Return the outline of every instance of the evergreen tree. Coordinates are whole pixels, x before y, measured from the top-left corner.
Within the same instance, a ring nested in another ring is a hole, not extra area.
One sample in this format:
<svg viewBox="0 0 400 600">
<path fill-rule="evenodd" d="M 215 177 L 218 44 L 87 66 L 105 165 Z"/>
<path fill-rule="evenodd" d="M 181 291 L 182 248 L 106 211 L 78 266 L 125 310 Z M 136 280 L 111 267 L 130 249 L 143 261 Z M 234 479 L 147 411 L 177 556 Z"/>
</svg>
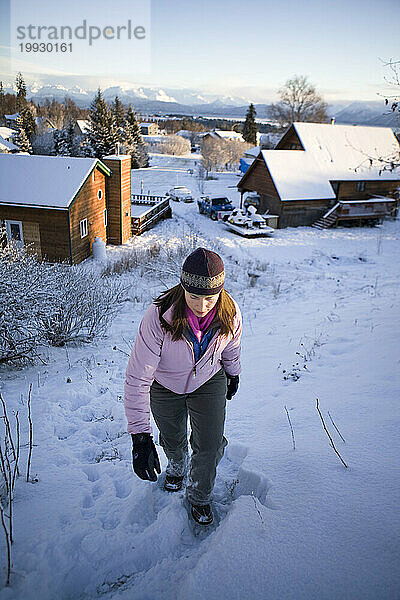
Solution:
<svg viewBox="0 0 400 600">
<path fill-rule="evenodd" d="M 15 86 L 16 84 L 17 94 L 17 101 L 18 109 L 20 110 L 26 103 L 26 85 L 23 76 L 21 72 L 19 72 L 16 77 Z"/>
<path fill-rule="evenodd" d="M 65 130 L 56 130 L 53 135 L 54 141 L 54 151 L 57 156 L 70 156 L 66 140 Z"/>
<path fill-rule="evenodd" d="M 130 105 L 128 111 L 126 118 L 125 132 L 127 141 L 131 149 L 129 152 L 132 157 L 132 168 L 134 169 L 149 166 L 149 158 L 141 135 L 140 128 L 133 110 Z"/>
<path fill-rule="evenodd" d="M 249 106 L 246 116 L 245 122 L 243 127 L 243 131 L 242 135 L 244 140 L 254 146 L 257 145 L 257 126 L 255 121 L 256 111 L 254 105 L 251 103 Z"/>
<path fill-rule="evenodd" d="M 114 154 L 118 140 L 118 135 L 113 112 L 107 105 L 101 94 L 100 87 L 90 107 L 89 117 L 91 125 L 91 130 L 88 135 L 88 143 L 84 152 L 88 152 L 90 146 L 95 157 L 100 158 L 110 154 Z"/>
<path fill-rule="evenodd" d="M 72 122 L 73 121 L 70 121 L 66 129 L 66 142 L 69 153 L 69 156 L 76 156 L 76 146 L 75 139 L 74 126 Z"/>
<path fill-rule="evenodd" d="M 31 106 L 27 105 L 20 111 L 20 115 L 22 122 L 22 126 L 25 132 L 29 139 L 30 139 L 32 135 L 36 132 L 36 123 L 34 114 Z"/>
<path fill-rule="evenodd" d="M 19 152 L 27 152 L 31 155 L 33 153 L 31 145 L 28 137 L 25 131 L 23 126 L 23 122 L 21 116 L 18 116 L 17 121 L 18 133 L 15 139 L 15 143 L 19 148 Z"/>
<path fill-rule="evenodd" d="M 3 83 L 4 82 L 0 81 L 0 118 L 3 117 L 4 117 L 5 111 L 5 97 L 4 92 Z"/>
<path fill-rule="evenodd" d="M 115 124 L 117 128 L 117 129 L 122 128 L 123 130 L 125 123 L 125 110 L 122 103 L 118 97 L 119 96 L 115 96 L 115 98 L 114 102 L 112 106 L 112 110 L 115 118 Z"/>
</svg>

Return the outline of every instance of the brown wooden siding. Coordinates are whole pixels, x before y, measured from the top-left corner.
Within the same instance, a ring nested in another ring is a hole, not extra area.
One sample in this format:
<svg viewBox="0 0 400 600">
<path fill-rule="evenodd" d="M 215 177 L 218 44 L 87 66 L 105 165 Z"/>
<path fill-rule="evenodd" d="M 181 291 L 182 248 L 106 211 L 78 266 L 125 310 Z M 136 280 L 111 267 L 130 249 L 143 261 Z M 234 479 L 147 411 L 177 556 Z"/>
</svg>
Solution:
<svg viewBox="0 0 400 600">
<path fill-rule="evenodd" d="M 107 194 L 108 228 L 107 226 L 107 242 L 111 244 L 121 244 L 126 242 L 131 236 L 131 156 L 123 156 L 118 159 L 109 159 L 105 158 L 101 160 L 111 170 L 112 174 L 107 180 L 106 184 Z"/>
<path fill-rule="evenodd" d="M 318 200 L 285 201 L 281 203 L 282 209 L 278 224 L 279 228 L 289 227 L 306 226 L 310 225 L 325 214 L 332 205 L 332 201 L 327 199 Z"/>
<path fill-rule="evenodd" d="M 279 195 L 263 158 L 260 156 L 254 161 L 239 183 L 238 186 L 240 192 L 251 191 L 255 191 L 259 193 L 279 199 Z"/>
<path fill-rule="evenodd" d="M 70 253 L 68 231 L 68 210 L 55 210 L 47 208 L 19 207 L 5 206 L 0 205 L 0 220 L 14 220 L 22 222 L 23 234 L 25 245 L 32 244 L 30 251 L 33 252 L 37 251 L 39 258 L 51 262 L 58 262 L 70 259 Z"/>
<path fill-rule="evenodd" d="M 99 237 L 106 242 L 106 229 L 104 223 L 104 211 L 106 207 L 105 184 L 106 177 L 97 167 L 95 170 L 95 178 L 91 175 L 87 180 L 72 204 L 69 209 L 70 221 L 70 231 L 72 251 L 72 260 L 73 264 L 78 264 L 83 260 L 90 256 L 92 247 L 95 237 Z M 88 235 L 81 239 L 80 227 L 80 223 L 83 219 L 87 219 L 87 225 Z M 102 190 L 102 198 L 98 199 L 98 190 Z"/>
<path fill-rule="evenodd" d="M 304 150 L 304 149 L 295 129 L 292 125 L 280 140 L 274 149 L 278 150 Z"/>
<path fill-rule="evenodd" d="M 372 181 L 366 181 L 364 191 L 360 192 L 357 191 L 357 182 L 351 181 L 341 181 L 339 185 L 338 196 L 338 200 L 349 199 L 358 200 L 367 199 L 373 196 L 378 195 L 393 197 L 393 194 L 400 185 L 400 180 L 395 181 L 381 180 L 376 180 Z"/>
</svg>

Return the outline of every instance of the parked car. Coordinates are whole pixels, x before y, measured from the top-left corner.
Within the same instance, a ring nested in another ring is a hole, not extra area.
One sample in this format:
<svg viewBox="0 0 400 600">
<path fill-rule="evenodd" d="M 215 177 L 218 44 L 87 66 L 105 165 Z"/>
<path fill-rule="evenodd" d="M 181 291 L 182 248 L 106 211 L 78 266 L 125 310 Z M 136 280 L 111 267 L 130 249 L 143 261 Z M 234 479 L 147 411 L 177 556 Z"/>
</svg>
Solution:
<svg viewBox="0 0 400 600">
<path fill-rule="evenodd" d="M 198 202 L 199 212 L 202 214 L 206 214 L 210 216 L 214 220 L 218 220 L 218 212 L 223 212 L 232 211 L 234 207 L 228 198 L 224 197 L 215 198 L 211 198 L 207 196 L 202 196 Z"/>
<path fill-rule="evenodd" d="M 170 197 L 173 201 L 189 203 L 194 201 L 191 191 L 187 187 L 183 186 L 175 186 L 169 190 L 166 195 Z"/>
</svg>

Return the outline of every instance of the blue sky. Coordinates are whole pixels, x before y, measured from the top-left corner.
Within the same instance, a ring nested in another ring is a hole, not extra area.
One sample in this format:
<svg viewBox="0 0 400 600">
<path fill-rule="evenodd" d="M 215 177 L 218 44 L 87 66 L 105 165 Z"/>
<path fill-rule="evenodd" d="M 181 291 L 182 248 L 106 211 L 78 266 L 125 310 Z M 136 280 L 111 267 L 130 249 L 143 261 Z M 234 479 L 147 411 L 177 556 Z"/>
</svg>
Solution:
<svg viewBox="0 0 400 600">
<path fill-rule="evenodd" d="M 381 60 L 400 59 L 398 24 L 400 20 L 400 2 L 396 0 L 313 0 L 274 2 L 267 0 L 238 1 L 210 0 L 195 3 L 182 0 L 150 0 L 151 17 L 149 63 L 144 58 L 135 61 L 134 56 L 116 41 L 104 44 L 92 56 L 85 52 L 68 64 L 56 67 L 49 61 L 31 76 L 32 59 L 26 55 L 18 64 L 27 79 L 65 84 L 79 84 L 85 88 L 123 84 L 158 86 L 165 88 L 194 88 L 210 93 L 240 95 L 258 102 L 274 100 L 277 89 L 293 74 L 306 74 L 330 102 L 353 99 L 366 100 L 377 99 L 377 93 L 383 90 L 385 72 Z M 127 18 L 127 0 L 60 0 L 56 3 L 48 0 L 0 0 L 1 14 L 0 76 L 5 82 L 15 80 L 15 67 L 7 60 L 10 42 L 9 3 L 39 7 L 45 11 L 53 5 L 61 15 L 65 6 L 65 23 L 79 23 L 84 18 L 103 19 L 104 26 L 112 13 L 122 24 Z M 129 17 L 141 19 L 141 8 L 149 2 L 143 1 Z"/>
</svg>

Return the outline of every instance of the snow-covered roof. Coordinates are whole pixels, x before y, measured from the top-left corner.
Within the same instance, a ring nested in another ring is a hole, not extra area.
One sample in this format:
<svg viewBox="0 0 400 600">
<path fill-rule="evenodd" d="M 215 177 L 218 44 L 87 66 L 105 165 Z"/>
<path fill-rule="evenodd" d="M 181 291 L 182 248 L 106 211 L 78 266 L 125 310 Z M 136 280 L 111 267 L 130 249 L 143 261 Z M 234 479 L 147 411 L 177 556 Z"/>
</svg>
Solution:
<svg viewBox="0 0 400 600">
<path fill-rule="evenodd" d="M 89 132 L 91 128 L 90 124 L 90 120 L 78 119 L 77 119 L 76 123 L 82 134 L 85 134 Z"/>
<path fill-rule="evenodd" d="M 103 160 L 106 159 L 121 161 L 121 162 L 127 159 L 131 160 L 131 155 L 127 154 L 114 154 L 112 155 L 108 155 L 103 157 Z"/>
<path fill-rule="evenodd" d="M 302 151 L 286 150 L 262 150 L 261 152 L 279 194 L 281 200 L 335 199 L 336 197 L 328 178 L 320 169 L 311 154 Z"/>
<path fill-rule="evenodd" d="M 218 136 L 223 139 L 228 139 L 232 140 L 243 141 L 243 139 L 242 134 L 232 130 L 227 131 L 223 130 L 215 129 L 214 131 L 217 135 Z"/>
<path fill-rule="evenodd" d="M 358 126 L 295 122 L 293 125 L 301 141 L 305 151 L 311 153 L 321 168 L 328 168 L 340 174 L 352 172 L 358 174 L 358 179 L 374 179 L 382 168 L 382 162 L 378 160 L 397 156 L 398 162 L 400 147 L 392 130 L 384 127 Z"/>
<path fill-rule="evenodd" d="M 261 152 L 280 196 L 281 200 L 326 199 L 332 199 L 336 197 L 330 182 L 340 181 L 400 180 L 400 168 L 389 170 L 382 170 L 384 164 L 380 159 L 399 156 L 400 147 L 391 129 L 387 128 L 305 123 L 293 123 L 305 150 L 262 150 Z"/>
<path fill-rule="evenodd" d="M 0 135 L 0 151 L 6 151 L 19 150 L 19 147 L 14 144 L 11 142 L 5 139 Z"/>
<path fill-rule="evenodd" d="M 14 136 L 19 132 L 16 130 L 8 127 L 2 126 L 0 128 L 0 136 L 5 139 L 9 139 L 9 138 Z"/>
<path fill-rule="evenodd" d="M 249 148 L 244 154 L 245 157 L 256 158 L 259 154 L 260 150 L 260 146 L 256 146 Z"/>
<path fill-rule="evenodd" d="M 242 134 L 235 131 L 228 131 L 215 129 L 215 130 L 199 133 L 199 137 L 211 136 L 212 137 L 216 139 L 220 138 L 221 139 L 235 140 L 239 141 L 243 141 L 243 139 Z"/>
<path fill-rule="evenodd" d="M 157 123 L 153 122 L 141 122 L 140 125 L 141 126 L 149 127 L 150 126 L 157 126 Z"/>
<path fill-rule="evenodd" d="M 102 169 L 105 173 L 110 174 L 110 170 L 99 160 L 94 158 L 83 158 L 22 155 L 23 154 L 0 154 L 0 204 L 8 204 L 20 206 L 29 206 L 64 209 L 68 207 L 87 178 L 96 166 Z"/>
</svg>

